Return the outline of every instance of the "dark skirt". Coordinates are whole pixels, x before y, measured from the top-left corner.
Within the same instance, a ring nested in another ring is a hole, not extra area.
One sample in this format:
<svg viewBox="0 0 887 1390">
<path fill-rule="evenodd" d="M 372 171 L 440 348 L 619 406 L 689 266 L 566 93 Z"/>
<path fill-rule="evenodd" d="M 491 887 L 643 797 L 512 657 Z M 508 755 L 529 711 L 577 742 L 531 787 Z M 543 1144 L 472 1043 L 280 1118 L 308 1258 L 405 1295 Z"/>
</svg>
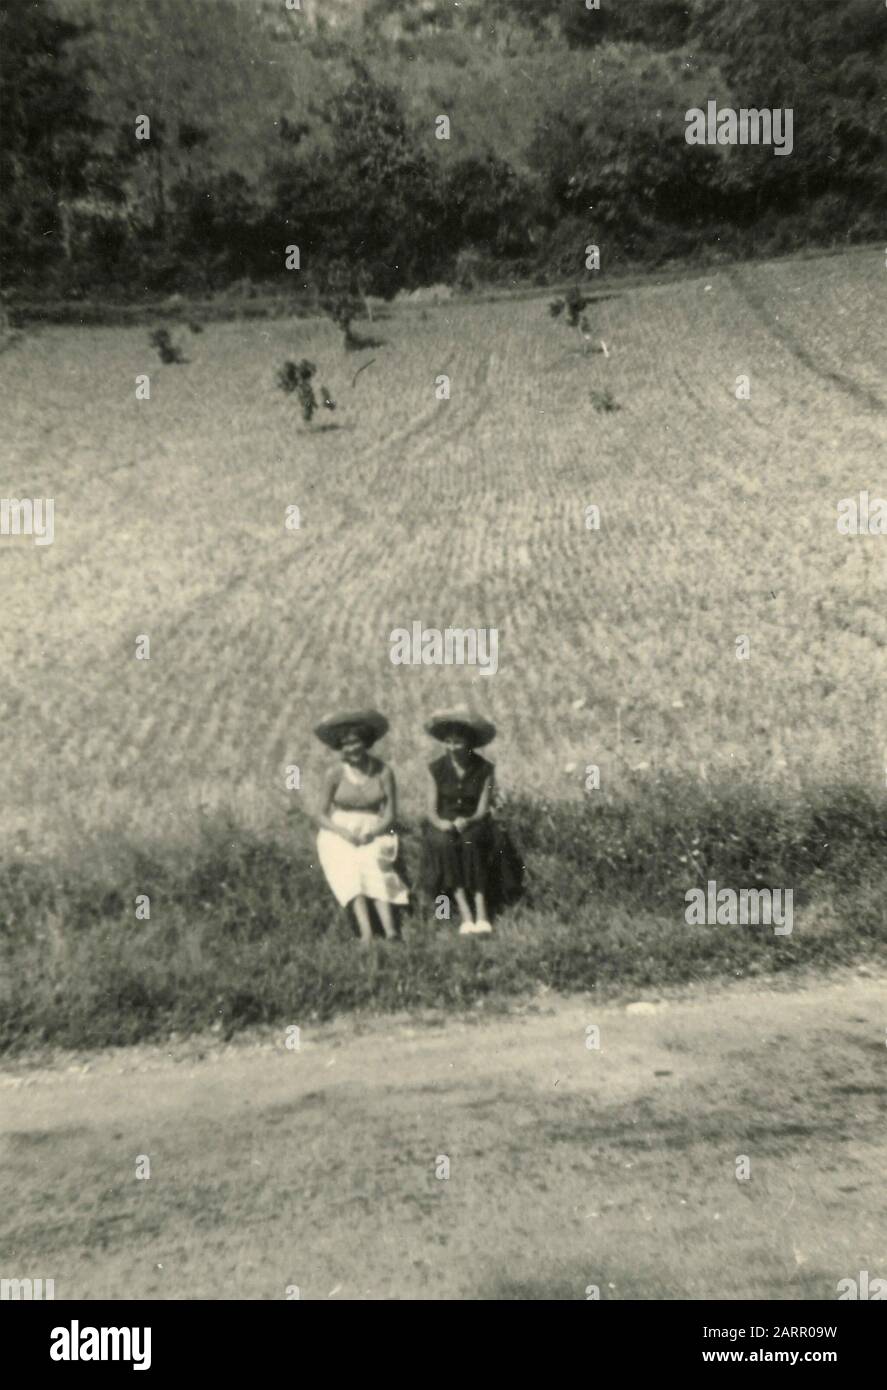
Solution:
<svg viewBox="0 0 887 1390">
<path fill-rule="evenodd" d="M 422 886 L 428 896 L 434 898 L 444 894 L 451 898 L 458 887 L 473 894 L 479 892 L 484 895 L 491 913 L 517 900 L 522 888 L 523 865 L 506 830 L 490 816 L 463 832 L 439 830 L 426 822 L 423 827 L 422 864 Z"/>
</svg>

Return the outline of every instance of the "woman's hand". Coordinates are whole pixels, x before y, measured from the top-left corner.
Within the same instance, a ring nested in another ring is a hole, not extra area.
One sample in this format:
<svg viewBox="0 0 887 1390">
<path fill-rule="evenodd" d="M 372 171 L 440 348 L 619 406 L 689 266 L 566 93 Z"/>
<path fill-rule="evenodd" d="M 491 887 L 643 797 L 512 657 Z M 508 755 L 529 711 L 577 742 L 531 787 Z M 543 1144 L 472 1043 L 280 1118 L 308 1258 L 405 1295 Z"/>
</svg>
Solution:
<svg viewBox="0 0 887 1390">
<path fill-rule="evenodd" d="M 456 817 L 452 823 L 454 829 L 461 834 L 469 827 L 469 822 L 467 819 L 460 817 Z"/>
</svg>

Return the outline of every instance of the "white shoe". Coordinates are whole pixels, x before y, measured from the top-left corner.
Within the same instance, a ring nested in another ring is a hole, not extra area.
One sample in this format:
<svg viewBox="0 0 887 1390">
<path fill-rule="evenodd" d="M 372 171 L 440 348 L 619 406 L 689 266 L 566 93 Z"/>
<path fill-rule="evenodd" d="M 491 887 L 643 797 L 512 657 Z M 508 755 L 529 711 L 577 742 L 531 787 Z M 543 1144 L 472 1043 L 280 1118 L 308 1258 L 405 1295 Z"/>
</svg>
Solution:
<svg viewBox="0 0 887 1390">
<path fill-rule="evenodd" d="M 492 927 L 490 922 L 484 919 L 480 919 L 474 923 L 473 930 L 475 934 L 490 934 L 492 931 Z"/>
<path fill-rule="evenodd" d="M 466 935 L 473 934 L 476 930 L 476 924 L 472 921 L 464 921 L 460 924 L 458 935 Z"/>
</svg>

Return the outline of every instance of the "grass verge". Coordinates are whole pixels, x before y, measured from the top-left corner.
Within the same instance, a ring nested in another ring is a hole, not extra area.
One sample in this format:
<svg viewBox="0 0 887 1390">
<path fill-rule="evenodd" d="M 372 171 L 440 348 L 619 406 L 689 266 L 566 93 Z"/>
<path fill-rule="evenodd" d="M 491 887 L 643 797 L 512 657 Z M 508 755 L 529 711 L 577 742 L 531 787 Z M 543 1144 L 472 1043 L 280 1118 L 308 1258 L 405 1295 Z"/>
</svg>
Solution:
<svg viewBox="0 0 887 1390">
<path fill-rule="evenodd" d="M 490 940 L 463 939 L 419 897 L 404 918 L 404 942 L 361 952 L 315 864 L 310 822 L 296 814 L 286 835 L 261 837 L 245 832 L 232 816 L 204 818 L 191 843 L 152 850 L 117 840 L 76 864 L 41 862 L 36 856 L 11 858 L 0 866 L 0 1048 L 14 1052 L 49 1044 L 72 1048 L 122 1044 L 217 1026 L 226 1036 L 254 1023 L 302 1024 L 350 1010 L 455 1009 L 539 989 L 616 991 L 844 963 L 887 952 L 887 914 L 884 909 L 887 832 L 883 794 L 856 787 L 825 786 L 788 800 L 762 788 L 715 788 L 672 778 L 650 782 L 623 801 L 589 798 L 579 805 L 515 799 L 501 811 L 527 865 L 524 901 L 504 915 Z M 713 878 L 719 887 L 793 889 L 793 933 L 780 937 L 768 926 L 687 926 L 685 893 Z M 406 858 L 415 882 L 419 836 L 406 829 Z M 137 896 L 150 897 L 150 920 L 136 919 Z"/>
</svg>

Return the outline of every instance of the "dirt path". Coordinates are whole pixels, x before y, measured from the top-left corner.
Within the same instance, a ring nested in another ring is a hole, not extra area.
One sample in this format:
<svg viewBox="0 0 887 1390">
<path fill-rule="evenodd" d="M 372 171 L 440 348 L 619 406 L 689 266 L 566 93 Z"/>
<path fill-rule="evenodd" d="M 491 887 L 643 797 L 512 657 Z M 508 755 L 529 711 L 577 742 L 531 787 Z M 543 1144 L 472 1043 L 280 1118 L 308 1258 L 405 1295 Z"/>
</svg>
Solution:
<svg viewBox="0 0 887 1390">
<path fill-rule="evenodd" d="M 282 1032 L 221 1047 L 188 1042 L 60 1061 L 51 1068 L 7 1067 L 0 1075 L 0 1135 L 3 1157 L 0 1275 L 55 1279 L 56 1297 L 284 1298 L 297 1285 L 302 1298 L 584 1298 L 590 1284 L 604 1297 L 834 1298 L 841 1277 L 887 1276 L 885 1157 L 887 978 L 846 974 L 776 989 L 743 983 L 723 992 L 682 996 L 641 1009 L 564 999 L 518 1016 L 449 1020 L 442 1026 L 395 1020 L 367 1024 L 348 1020 L 302 1036 L 299 1051 L 286 1050 Z M 600 1028 L 600 1050 L 586 1047 L 588 1025 Z M 150 1179 L 136 1178 L 139 1154 L 150 1159 Z M 737 1179 L 737 1158 L 750 1161 L 750 1178 Z"/>
</svg>

